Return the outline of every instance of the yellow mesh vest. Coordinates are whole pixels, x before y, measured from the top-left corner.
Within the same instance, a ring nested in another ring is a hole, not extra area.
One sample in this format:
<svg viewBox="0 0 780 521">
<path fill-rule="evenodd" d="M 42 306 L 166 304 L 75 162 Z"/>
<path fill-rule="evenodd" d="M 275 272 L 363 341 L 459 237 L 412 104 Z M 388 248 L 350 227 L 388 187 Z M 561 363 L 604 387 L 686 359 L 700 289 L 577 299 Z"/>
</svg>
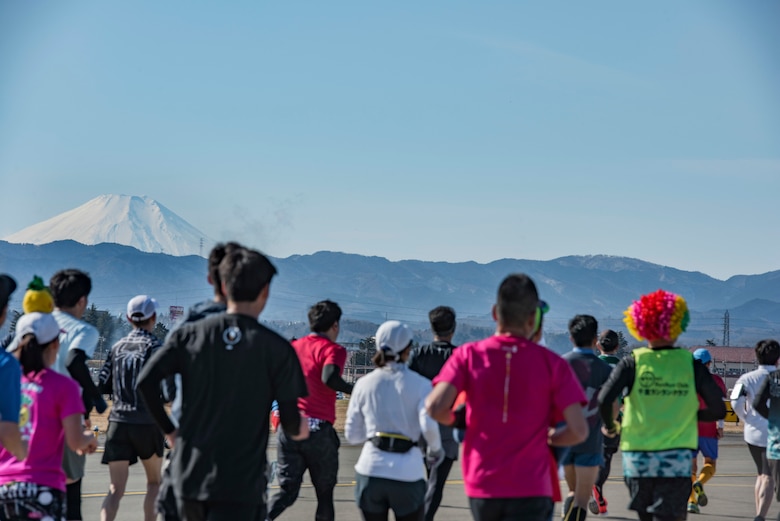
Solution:
<svg viewBox="0 0 780 521">
<path fill-rule="evenodd" d="M 677 348 L 656 350 L 648 348 L 640 348 L 633 351 L 632 355 L 636 362 L 636 377 L 630 393 L 625 399 L 620 449 L 624 451 L 657 451 L 682 448 L 695 449 L 698 444 L 697 413 L 699 406 L 695 385 L 692 354 L 686 350 Z"/>
</svg>

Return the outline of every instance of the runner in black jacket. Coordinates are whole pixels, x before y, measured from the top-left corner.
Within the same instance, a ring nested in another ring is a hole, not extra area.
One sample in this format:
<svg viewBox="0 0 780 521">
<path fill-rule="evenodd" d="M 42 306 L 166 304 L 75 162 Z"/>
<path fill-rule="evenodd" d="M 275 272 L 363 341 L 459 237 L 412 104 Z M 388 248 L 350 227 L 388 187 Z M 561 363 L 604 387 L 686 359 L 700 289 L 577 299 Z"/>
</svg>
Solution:
<svg viewBox="0 0 780 521">
<path fill-rule="evenodd" d="M 431 380 L 437 375 L 456 347 L 451 342 L 455 332 L 456 324 L 456 317 L 455 312 L 451 307 L 439 306 L 429 312 L 429 318 L 434 337 L 434 342 L 412 350 L 407 363 L 410 369 Z M 453 427 L 439 424 L 440 434 L 445 457 L 438 466 L 431 468 L 426 464 L 428 472 L 427 488 L 425 499 L 425 521 L 432 521 L 441 501 L 445 483 L 454 461 L 457 460 L 459 447 L 453 435 Z"/>
<path fill-rule="evenodd" d="M 265 470 L 271 403 L 275 399 L 279 402 L 282 426 L 291 437 L 304 440 L 308 435 L 308 425 L 297 412 L 297 399 L 307 394 L 305 382 L 297 357 L 289 342 L 256 321 L 268 301 L 270 281 L 276 271 L 266 257 L 256 251 L 241 248 L 226 252 L 219 269 L 227 299 L 227 312 L 185 325 L 173 333 L 163 346 L 144 367 L 138 385 L 151 413 L 174 447 L 172 474 L 180 515 L 189 520 L 265 519 L 264 495 L 266 488 Z M 165 410 L 158 389 L 162 380 L 173 373 L 182 376 L 182 415 L 177 429 Z"/>
</svg>

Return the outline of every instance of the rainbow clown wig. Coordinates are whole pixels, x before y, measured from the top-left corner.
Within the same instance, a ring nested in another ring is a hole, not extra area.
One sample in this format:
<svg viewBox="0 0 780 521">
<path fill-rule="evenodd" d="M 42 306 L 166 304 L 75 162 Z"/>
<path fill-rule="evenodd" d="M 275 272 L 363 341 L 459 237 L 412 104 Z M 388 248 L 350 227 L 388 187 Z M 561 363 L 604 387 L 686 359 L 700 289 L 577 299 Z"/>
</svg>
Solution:
<svg viewBox="0 0 780 521">
<path fill-rule="evenodd" d="M 686 330 L 690 317 L 686 301 L 680 296 L 670 292 L 658 289 L 660 290 L 643 296 L 638 300 L 633 302 L 624 313 L 624 321 L 631 335 L 638 340 L 654 341 L 659 340 L 673 340 Z"/>
</svg>

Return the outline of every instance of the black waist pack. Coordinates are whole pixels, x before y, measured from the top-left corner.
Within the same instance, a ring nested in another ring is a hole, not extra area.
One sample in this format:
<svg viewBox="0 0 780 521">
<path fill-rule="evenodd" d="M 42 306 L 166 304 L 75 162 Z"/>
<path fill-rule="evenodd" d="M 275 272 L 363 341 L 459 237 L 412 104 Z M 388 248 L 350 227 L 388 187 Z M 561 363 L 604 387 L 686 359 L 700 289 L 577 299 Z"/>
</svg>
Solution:
<svg viewBox="0 0 780 521">
<path fill-rule="evenodd" d="M 379 432 L 369 439 L 374 446 L 383 451 L 394 453 L 406 453 L 413 447 L 418 445 L 418 443 L 405 436 L 393 433 L 383 433 Z"/>
</svg>

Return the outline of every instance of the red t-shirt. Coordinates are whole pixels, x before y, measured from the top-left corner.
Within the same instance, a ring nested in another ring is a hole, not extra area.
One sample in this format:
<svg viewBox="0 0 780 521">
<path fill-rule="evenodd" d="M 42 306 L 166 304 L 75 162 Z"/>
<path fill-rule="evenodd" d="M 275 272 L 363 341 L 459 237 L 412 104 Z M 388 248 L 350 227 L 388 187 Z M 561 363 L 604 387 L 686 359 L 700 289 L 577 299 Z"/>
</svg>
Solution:
<svg viewBox="0 0 780 521">
<path fill-rule="evenodd" d="M 346 349 L 322 335 L 311 334 L 291 342 L 300 362 L 309 392 L 309 396 L 298 399 L 298 406 L 305 416 L 334 423 L 336 418 L 336 391 L 330 388 L 322 382 L 322 372 L 325 365 L 337 365 L 340 375 L 343 371 L 347 355 Z"/>
<path fill-rule="evenodd" d="M 549 428 L 564 409 L 573 404 L 586 404 L 586 399 L 581 386 L 568 363 L 552 351 L 519 337 L 495 336 L 477 342 L 465 344 L 453 352 L 433 383 L 447 382 L 466 394 L 466 435 L 463 445 L 462 467 L 466 494 L 473 498 L 553 497 L 552 474 L 553 461 L 547 441 Z"/>
<path fill-rule="evenodd" d="M 716 420 L 711 422 L 698 422 L 698 436 L 702 437 L 717 438 L 717 424 Z M 711 374 L 712 377 L 721 389 L 724 396 L 726 396 L 727 390 L 723 380 L 718 374 Z M 700 409 L 705 409 L 706 405 L 701 396 L 699 396 L 699 401 Z"/>
</svg>

